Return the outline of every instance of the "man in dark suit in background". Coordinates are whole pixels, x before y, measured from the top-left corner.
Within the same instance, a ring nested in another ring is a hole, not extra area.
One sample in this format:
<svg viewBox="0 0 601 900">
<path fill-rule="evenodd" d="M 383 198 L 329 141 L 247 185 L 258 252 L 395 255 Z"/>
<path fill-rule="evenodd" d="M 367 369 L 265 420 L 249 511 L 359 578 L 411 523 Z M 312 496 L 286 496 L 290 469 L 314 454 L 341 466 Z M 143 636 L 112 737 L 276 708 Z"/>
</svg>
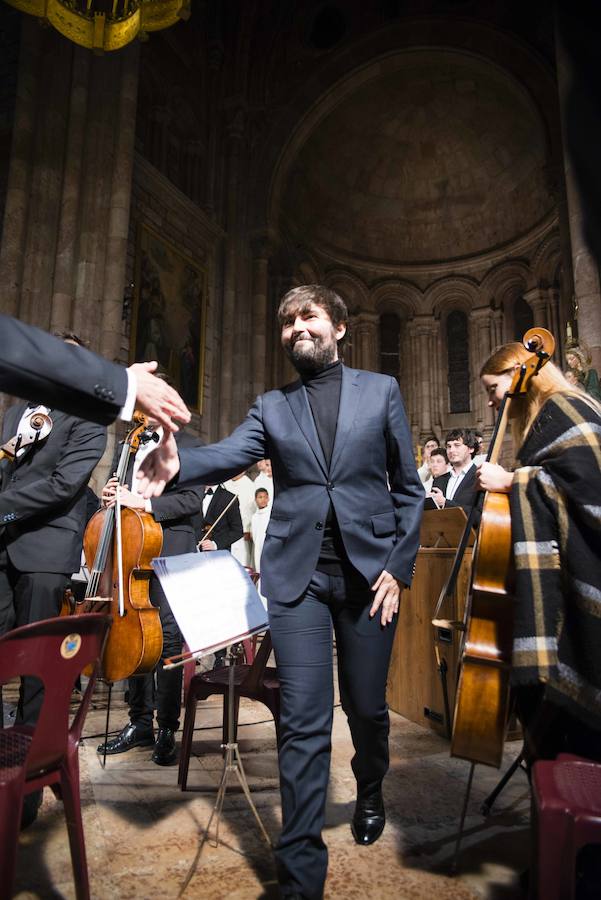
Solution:
<svg viewBox="0 0 601 900">
<path fill-rule="evenodd" d="M 447 453 L 443 448 L 437 448 L 431 452 L 430 459 L 430 467 L 433 478 L 431 488 L 437 487 L 444 495 L 450 476 Z"/>
<path fill-rule="evenodd" d="M 63 594 L 73 572 L 79 570 L 83 536 L 87 516 L 86 485 L 106 446 L 106 428 L 76 417 L 32 403 L 21 402 L 8 410 L 3 422 L 1 440 L 3 444 L 25 428 L 29 414 L 36 409 L 49 413 L 53 424 L 48 437 L 19 451 L 14 461 L 4 460 L 2 464 L 2 485 L 0 499 L 0 634 L 12 628 L 59 615 Z M 42 691 L 38 679 L 23 678 L 17 721 L 31 725 L 37 721 L 42 700 Z M 68 340 L 78 340 L 73 334 Z"/>
<path fill-rule="evenodd" d="M 232 493 L 220 485 L 207 485 L 204 490 L 201 512 L 201 532 L 200 549 L 204 551 L 217 550 L 230 550 L 232 545 L 242 537 L 243 529 L 238 498 Z M 212 529 L 208 538 L 204 536 L 209 529 Z"/>
<path fill-rule="evenodd" d="M 217 550 L 226 550 L 231 551 L 231 546 L 243 536 L 243 529 L 239 500 L 232 492 L 228 491 L 221 485 L 205 485 L 201 511 L 198 520 L 197 532 L 199 536 L 199 549 L 205 552 Z M 214 655 L 214 669 L 224 665 L 227 653 L 227 649 L 218 649 Z M 211 528 L 209 536 L 205 536 Z"/>
<path fill-rule="evenodd" d="M 159 607 L 163 638 L 162 656 L 153 673 L 129 677 L 129 723 L 106 746 L 107 755 L 119 754 L 139 746 L 153 746 L 152 761 L 158 765 L 167 766 L 176 762 L 175 735 L 178 729 L 181 705 L 182 668 L 163 669 L 163 660 L 182 653 L 183 639 L 175 618 L 157 577 L 153 573 L 150 583 L 150 598 L 153 605 Z M 187 485 L 172 485 L 159 497 L 145 501 L 135 490 L 134 476 L 143 458 L 157 446 L 163 436 L 163 430 L 150 421 L 146 439 L 130 460 L 125 485 L 120 488 L 120 505 L 148 512 L 162 526 L 163 534 L 162 557 L 194 552 L 196 545 L 196 538 L 193 522 L 201 503 L 204 488 Z M 115 478 L 110 478 L 102 492 L 103 507 L 114 506 L 117 485 Z M 199 442 L 184 433 L 179 433 L 176 438 L 178 446 L 182 444 L 198 446 Z M 157 714 L 158 732 L 155 740 L 153 722 L 155 709 Z M 97 752 L 105 753 L 105 745 L 100 745 Z M 115 458 L 113 471 L 118 466 Z"/>
<path fill-rule="evenodd" d="M 478 496 L 476 486 L 476 467 L 473 462 L 473 456 L 476 445 L 474 432 L 470 429 L 459 428 L 449 432 L 446 437 L 446 450 L 451 469 L 444 491 L 433 485 L 431 494 L 439 508 L 462 507 L 468 516 Z"/>
<path fill-rule="evenodd" d="M 281 724 L 279 752 L 283 829 L 276 851 L 281 896 L 321 898 L 327 870 L 327 849 L 322 837 L 329 770 L 333 698 L 332 631 L 336 632 L 340 692 L 356 751 L 352 763 L 357 785 L 357 801 L 351 829 L 356 842 L 365 845 L 378 839 L 386 823 L 381 786 L 388 767 L 388 714 L 386 702 L 386 680 L 402 586 L 410 584 L 418 545 L 424 491 L 416 471 L 411 438 L 397 382 L 392 377 L 343 367 L 338 359 L 338 344 L 346 333 L 349 312 L 339 296 L 323 286 L 309 285 L 293 289 L 283 298 L 278 313 L 282 345 L 301 377 L 291 385 L 259 396 L 242 424 L 227 438 L 214 445 L 178 453 L 171 439 L 144 464 L 143 490 L 150 497 L 179 472 L 181 481 L 200 479 L 206 483 L 220 482 L 263 458 L 271 458 L 275 495 L 261 560 L 262 594 L 267 597 L 271 631 L 281 687 Z"/>
</svg>

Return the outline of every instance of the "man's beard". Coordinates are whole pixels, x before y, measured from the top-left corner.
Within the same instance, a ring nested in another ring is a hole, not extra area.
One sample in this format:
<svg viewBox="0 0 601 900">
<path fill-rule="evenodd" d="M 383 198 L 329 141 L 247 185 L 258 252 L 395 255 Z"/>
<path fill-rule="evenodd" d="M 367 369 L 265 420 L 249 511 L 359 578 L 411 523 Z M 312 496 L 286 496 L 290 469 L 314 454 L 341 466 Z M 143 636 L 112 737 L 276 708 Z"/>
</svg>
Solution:
<svg viewBox="0 0 601 900">
<path fill-rule="evenodd" d="M 311 344 L 307 341 L 299 347 L 299 338 L 293 344 L 287 343 L 284 348 L 286 354 L 296 369 L 301 374 L 309 374 L 317 372 L 337 360 L 337 346 L 335 340 L 328 342 L 322 337 L 311 338 Z"/>
</svg>

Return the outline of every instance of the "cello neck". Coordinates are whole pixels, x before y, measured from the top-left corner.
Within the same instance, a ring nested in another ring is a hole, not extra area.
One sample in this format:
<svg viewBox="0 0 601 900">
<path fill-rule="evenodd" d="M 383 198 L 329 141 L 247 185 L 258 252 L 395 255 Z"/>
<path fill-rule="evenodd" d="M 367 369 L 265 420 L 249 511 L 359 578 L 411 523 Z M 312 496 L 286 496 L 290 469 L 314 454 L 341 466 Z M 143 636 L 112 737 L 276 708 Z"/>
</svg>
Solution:
<svg viewBox="0 0 601 900">
<path fill-rule="evenodd" d="M 85 595 L 86 599 L 97 595 L 99 581 L 106 567 L 108 557 L 112 544 L 115 522 L 115 508 L 105 509 L 105 516 L 98 544 Z M 117 480 L 120 485 L 124 484 L 127 470 L 130 452 L 130 445 L 124 441 L 121 451 L 116 473 Z"/>
</svg>

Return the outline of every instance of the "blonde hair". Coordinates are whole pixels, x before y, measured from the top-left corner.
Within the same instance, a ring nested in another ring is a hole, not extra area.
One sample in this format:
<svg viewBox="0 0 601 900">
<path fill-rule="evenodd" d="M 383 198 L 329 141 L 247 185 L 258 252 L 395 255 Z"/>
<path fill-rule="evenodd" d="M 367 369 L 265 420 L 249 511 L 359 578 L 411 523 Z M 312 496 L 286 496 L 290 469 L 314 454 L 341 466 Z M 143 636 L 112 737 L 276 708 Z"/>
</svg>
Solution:
<svg viewBox="0 0 601 900">
<path fill-rule="evenodd" d="M 517 411 L 512 415 L 512 436 L 516 450 L 519 449 L 544 403 L 555 393 L 579 398 L 584 400 L 596 409 L 598 405 L 580 388 L 571 384 L 557 366 L 548 361 L 535 376 L 530 378 L 525 395 L 515 400 L 514 407 Z M 518 342 L 511 342 L 497 348 L 482 367 L 480 377 L 487 375 L 513 375 L 516 368 L 529 360 L 534 355 Z"/>
</svg>

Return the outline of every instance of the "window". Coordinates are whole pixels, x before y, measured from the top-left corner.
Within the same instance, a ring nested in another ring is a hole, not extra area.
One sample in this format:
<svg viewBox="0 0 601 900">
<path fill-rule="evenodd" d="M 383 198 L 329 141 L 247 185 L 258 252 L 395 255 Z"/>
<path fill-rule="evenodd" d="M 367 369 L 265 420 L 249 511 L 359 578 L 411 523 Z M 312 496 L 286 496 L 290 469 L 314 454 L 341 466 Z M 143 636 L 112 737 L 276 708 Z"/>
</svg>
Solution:
<svg viewBox="0 0 601 900">
<path fill-rule="evenodd" d="M 524 333 L 534 326 L 534 320 L 532 308 L 522 296 L 518 296 L 514 302 L 513 309 L 514 331 L 514 340 L 521 343 Z"/>
<path fill-rule="evenodd" d="M 448 376 L 450 413 L 462 413 L 470 411 L 470 381 L 469 356 L 468 319 L 466 313 L 456 310 L 449 314 L 446 323 L 446 329 L 448 360 Z"/>
<path fill-rule="evenodd" d="M 390 375 L 399 380 L 400 364 L 400 321 L 398 316 L 394 313 L 385 313 L 380 316 L 380 371 L 384 374 Z"/>
</svg>

